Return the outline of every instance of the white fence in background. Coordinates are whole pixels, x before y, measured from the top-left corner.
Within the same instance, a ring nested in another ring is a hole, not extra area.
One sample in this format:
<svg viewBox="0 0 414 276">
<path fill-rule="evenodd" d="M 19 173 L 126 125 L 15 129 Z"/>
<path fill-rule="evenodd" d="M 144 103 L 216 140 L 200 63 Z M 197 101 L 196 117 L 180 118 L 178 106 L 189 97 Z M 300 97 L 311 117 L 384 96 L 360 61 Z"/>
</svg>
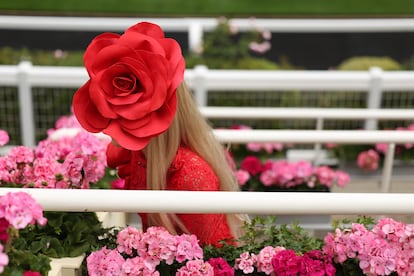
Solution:
<svg viewBox="0 0 414 276">
<path fill-rule="evenodd" d="M 196 52 L 202 44 L 204 32 L 213 30 L 219 22 L 220 18 L 138 18 L 93 17 L 64 17 L 42 16 L 14 16 L 2 15 L 0 18 L 0 29 L 22 30 L 60 30 L 73 31 L 122 32 L 128 27 L 141 21 L 147 21 L 155 23 L 159 25 L 167 32 L 184 32 L 188 33 L 188 39 L 189 49 Z M 396 32 L 410 32 L 414 31 L 414 19 L 410 18 L 357 19 L 292 19 L 232 18 L 228 22 L 238 30 L 243 31 L 256 29 L 261 30 L 268 30 L 272 32 L 294 32 L 298 33 L 327 32 Z"/>
<path fill-rule="evenodd" d="M 385 119 L 396 120 L 403 119 L 407 120 L 413 118 L 413 112 L 409 110 L 379 110 L 383 91 L 414 91 L 414 71 L 383 71 L 378 68 L 373 68 L 369 71 L 274 71 L 252 70 L 209 70 L 204 66 L 200 66 L 193 69 L 187 69 L 185 73 L 185 79 L 194 93 L 198 104 L 207 117 L 217 118 L 219 110 L 224 117 L 256 116 L 273 118 L 277 116 L 287 118 L 314 118 L 318 122 L 317 129 L 323 129 L 323 120 L 329 118 L 358 118 L 366 120 L 365 129 L 376 129 L 378 119 Z M 207 100 L 207 94 L 211 91 L 285 91 L 287 90 L 316 91 L 328 91 L 333 93 L 344 91 L 363 91 L 368 93 L 368 99 L 366 113 L 360 109 L 337 110 L 313 109 L 273 109 L 261 108 L 254 111 L 250 110 L 229 108 L 225 110 L 206 108 Z M 32 102 L 32 87 L 78 88 L 86 82 L 88 77 L 84 68 L 78 67 L 34 66 L 29 62 L 24 61 L 17 65 L 8 65 L 0 66 L 0 86 L 14 86 L 18 88 L 21 127 L 23 144 L 29 146 L 35 146 L 33 109 Z"/>
</svg>

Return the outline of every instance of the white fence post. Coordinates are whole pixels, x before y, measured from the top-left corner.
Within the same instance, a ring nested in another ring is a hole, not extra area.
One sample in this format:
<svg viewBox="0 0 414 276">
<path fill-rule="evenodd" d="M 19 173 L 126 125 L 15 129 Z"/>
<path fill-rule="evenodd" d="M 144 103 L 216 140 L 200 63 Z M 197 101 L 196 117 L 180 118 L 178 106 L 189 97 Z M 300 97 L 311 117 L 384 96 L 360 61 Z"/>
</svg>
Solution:
<svg viewBox="0 0 414 276">
<path fill-rule="evenodd" d="M 35 138 L 35 127 L 33 105 L 32 96 L 31 85 L 29 81 L 29 73 L 32 68 L 32 63 L 28 61 L 21 61 L 18 66 L 18 87 L 19 107 L 20 119 L 22 135 L 22 145 L 30 147 L 34 147 L 36 143 Z"/>
<path fill-rule="evenodd" d="M 197 22 L 191 22 L 190 26 L 189 24 L 188 34 L 189 48 L 190 52 L 195 53 L 199 53 L 202 46 L 203 36 L 203 27 L 201 23 Z"/>
<path fill-rule="evenodd" d="M 368 92 L 367 108 L 370 109 L 377 109 L 381 107 L 382 91 L 383 72 L 381 68 L 377 67 L 373 67 L 369 70 L 371 77 L 370 84 L 370 88 Z M 373 130 L 377 129 L 377 127 L 378 123 L 376 119 L 369 119 L 365 121 L 365 129 L 368 130 Z"/>
<path fill-rule="evenodd" d="M 196 65 L 194 69 L 194 83 L 193 90 L 195 95 L 195 99 L 198 105 L 201 106 L 206 106 L 207 104 L 207 92 L 206 81 L 206 77 L 208 73 L 208 69 L 206 66 L 202 65 Z"/>
</svg>

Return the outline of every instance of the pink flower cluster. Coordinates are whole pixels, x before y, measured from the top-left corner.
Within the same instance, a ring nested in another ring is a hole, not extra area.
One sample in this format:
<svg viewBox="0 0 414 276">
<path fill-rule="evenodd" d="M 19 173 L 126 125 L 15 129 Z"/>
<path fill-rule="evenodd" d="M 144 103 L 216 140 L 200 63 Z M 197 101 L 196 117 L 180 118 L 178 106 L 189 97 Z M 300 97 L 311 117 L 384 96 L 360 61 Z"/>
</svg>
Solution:
<svg viewBox="0 0 414 276">
<path fill-rule="evenodd" d="M 160 275 L 156 267 L 162 263 L 169 265 L 175 263 L 184 264 L 178 271 L 176 275 L 214 275 L 214 270 L 212 265 L 203 261 L 203 251 L 199 244 L 196 236 L 184 234 L 180 235 L 172 235 L 162 227 L 150 227 L 144 232 L 129 226 L 119 232 L 117 236 L 117 248 L 113 250 L 103 248 L 90 254 L 87 258 L 87 266 L 89 275 Z"/>
<path fill-rule="evenodd" d="M 246 252 L 242 253 L 235 263 L 235 268 L 242 271 L 245 274 L 251 274 L 256 270 L 257 272 L 261 272 L 267 275 L 282 275 L 325 276 L 323 275 L 331 276 L 335 275 L 336 271 L 335 267 L 334 267 L 330 258 L 322 252 L 318 250 L 314 250 L 307 252 L 302 255 L 297 255 L 295 251 L 286 249 L 283 247 L 279 247 L 265 246 L 257 255 L 252 253 Z"/>
<path fill-rule="evenodd" d="M 321 166 L 313 167 L 309 161 L 288 162 L 287 160 L 267 160 L 264 164 L 257 156 L 249 156 L 241 161 L 240 168 L 235 172 L 240 186 L 246 190 L 250 190 L 249 181 L 255 182 L 259 183 L 260 187 L 265 189 L 271 187 L 283 188 L 288 189 L 301 185 L 305 185 L 309 188 L 324 187 L 331 187 L 336 184 L 337 186 L 342 187 L 346 186 L 350 180 L 349 174 L 339 170 L 334 170 L 327 166 Z"/>
<path fill-rule="evenodd" d="M 11 228 L 17 230 L 26 228 L 30 224 L 34 225 L 35 224 L 44 225 L 47 223 L 47 219 L 43 217 L 43 209 L 30 195 L 24 192 L 16 192 L 14 193 L 7 193 L 0 197 L 0 242 L 0 273 L 2 273 L 4 269 L 9 263 L 9 259 L 6 252 L 4 251 L 6 248 L 6 244 L 10 244 L 13 237 L 10 236 L 15 232 L 8 230 Z"/>
<path fill-rule="evenodd" d="M 334 259 L 335 262 L 342 264 L 348 259 L 357 259 L 359 262 L 359 266 L 365 275 L 389 275 L 394 272 L 402 276 L 414 275 L 414 224 L 406 224 L 394 220 L 390 218 L 385 218 L 378 221 L 376 225 L 369 231 L 363 224 L 352 224 L 351 228 L 343 230 L 336 229 L 334 233 L 328 233 L 325 239 L 325 244 L 323 250 L 327 255 Z"/>
<path fill-rule="evenodd" d="M 4 156 L 0 156 L 0 184 L 4 186 L 16 185 L 20 187 L 51 188 L 89 188 L 90 183 L 94 183 L 100 180 L 104 176 L 106 167 L 106 148 L 110 140 L 105 137 L 101 138 L 80 128 L 73 128 L 76 124 L 75 119 L 71 119 L 73 116 L 59 118 L 56 125 L 60 127 L 49 131 L 47 139 L 40 141 L 36 148 L 32 149 L 25 146 L 18 146 L 14 147 Z"/>
<path fill-rule="evenodd" d="M 2 146 L 6 145 L 9 141 L 9 137 L 8 133 L 4 130 L 0 129 L 0 146 Z"/>
<path fill-rule="evenodd" d="M 374 148 L 363 151 L 358 154 L 356 162 L 358 167 L 365 171 L 369 172 L 371 171 L 375 171 L 379 168 L 379 164 L 381 159 L 381 155 L 387 154 L 388 148 L 388 144 L 384 143 L 377 143 Z M 396 155 L 400 154 L 404 152 L 413 148 L 413 143 L 407 143 L 403 145 L 397 145 L 395 152 Z M 403 131 L 414 131 L 414 124 L 412 124 L 407 127 L 398 127 L 394 130 Z"/>
<path fill-rule="evenodd" d="M 370 150 L 364 151 L 359 153 L 357 157 L 357 166 L 362 169 L 366 171 L 375 171 L 377 170 L 379 166 L 380 156 L 376 150 L 372 149 L 368 149 Z"/>
</svg>

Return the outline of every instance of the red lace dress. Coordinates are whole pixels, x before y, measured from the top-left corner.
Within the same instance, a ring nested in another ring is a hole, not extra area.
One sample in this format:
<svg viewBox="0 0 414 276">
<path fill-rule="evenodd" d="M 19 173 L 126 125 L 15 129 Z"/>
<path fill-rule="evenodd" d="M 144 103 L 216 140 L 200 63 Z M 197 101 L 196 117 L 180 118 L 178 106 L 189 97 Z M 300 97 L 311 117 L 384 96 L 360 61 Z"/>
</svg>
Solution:
<svg viewBox="0 0 414 276">
<path fill-rule="evenodd" d="M 180 147 L 174 160 L 168 171 L 167 178 L 167 190 L 209 191 L 219 191 L 219 182 L 217 177 L 209 165 L 200 157 L 186 147 Z M 113 168 L 117 168 L 119 176 L 125 180 L 125 189 L 146 190 L 146 161 L 142 152 L 132 152 L 109 144 L 107 155 L 108 165 Z M 191 234 L 195 234 L 202 245 L 206 244 L 219 245 L 219 241 L 225 239 L 233 239 L 231 232 L 224 214 L 176 214 L 183 223 Z M 141 218 L 144 230 L 148 227 L 147 214 L 140 213 Z"/>
</svg>

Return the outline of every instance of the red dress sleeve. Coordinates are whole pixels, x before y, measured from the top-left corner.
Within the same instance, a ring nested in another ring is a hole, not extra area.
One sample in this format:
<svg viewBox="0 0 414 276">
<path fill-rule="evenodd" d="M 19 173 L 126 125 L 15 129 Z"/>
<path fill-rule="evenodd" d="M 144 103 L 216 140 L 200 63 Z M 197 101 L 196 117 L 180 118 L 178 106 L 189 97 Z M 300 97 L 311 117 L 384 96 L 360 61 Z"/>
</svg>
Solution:
<svg viewBox="0 0 414 276">
<path fill-rule="evenodd" d="M 175 190 L 200 191 L 219 191 L 219 182 L 217 177 L 211 167 L 199 156 L 187 149 L 182 149 L 179 152 L 170 170 L 168 177 L 168 190 Z M 216 246 L 220 246 L 219 240 L 233 240 L 234 238 L 231 233 L 225 214 L 179 214 L 177 215 L 186 227 L 189 232 L 196 235 L 202 245 L 207 244 L 211 244 Z"/>
</svg>

